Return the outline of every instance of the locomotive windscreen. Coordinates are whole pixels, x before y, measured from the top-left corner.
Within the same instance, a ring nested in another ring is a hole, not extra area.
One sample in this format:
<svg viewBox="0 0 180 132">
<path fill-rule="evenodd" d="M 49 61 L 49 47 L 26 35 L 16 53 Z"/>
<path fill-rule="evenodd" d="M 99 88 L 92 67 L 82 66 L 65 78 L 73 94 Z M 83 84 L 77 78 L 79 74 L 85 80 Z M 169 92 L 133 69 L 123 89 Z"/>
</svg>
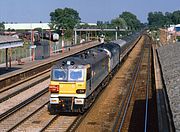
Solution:
<svg viewBox="0 0 180 132">
<path fill-rule="evenodd" d="M 53 69 L 52 74 L 52 80 L 61 81 L 67 81 L 71 82 L 75 81 L 73 82 L 83 81 L 85 75 L 84 73 L 84 69 Z"/>
<path fill-rule="evenodd" d="M 69 73 L 68 80 L 71 81 L 83 81 L 84 77 L 84 70 L 82 69 L 69 69 Z"/>
<path fill-rule="evenodd" d="M 52 76 L 52 80 L 67 80 L 67 70 L 65 69 L 53 69 Z"/>
</svg>

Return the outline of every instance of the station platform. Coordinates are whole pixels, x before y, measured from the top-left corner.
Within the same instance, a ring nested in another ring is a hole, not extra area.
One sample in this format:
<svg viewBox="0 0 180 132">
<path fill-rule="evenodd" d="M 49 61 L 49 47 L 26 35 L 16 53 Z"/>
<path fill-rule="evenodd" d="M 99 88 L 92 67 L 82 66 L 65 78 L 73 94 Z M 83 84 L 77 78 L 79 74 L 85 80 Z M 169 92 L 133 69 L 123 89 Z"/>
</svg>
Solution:
<svg viewBox="0 0 180 132">
<path fill-rule="evenodd" d="M 54 58 L 59 58 L 57 57 L 61 56 L 62 53 L 57 53 L 50 56 L 50 57 L 45 59 L 39 60 L 34 60 L 32 61 L 31 57 L 25 58 L 23 58 L 19 61 L 21 61 L 21 63 L 17 61 L 13 61 L 12 60 L 11 65 L 12 66 L 7 69 L 6 70 L 6 65 L 5 63 L 1 64 L 0 65 L 0 77 L 9 75 L 15 72 L 21 71 L 27 69 L 31 67 L 34 67 L 34 65 L 43 63 L 44 62 L 48 62 L 50 60 L 54 60 Z"/>
<path fill-rule="evenodd" d="M 22 58 L 20 63 L 17 61 L 12 61 L 11 63 L 11 67 L 9 67 L 6 71 L 6 64 L 0 64 L 0 81 L 5 78 L 7 78 L 16 74 L 24 72 L 30 69 L 32 69 L 41 65 L 48 63 L 53 62 L 68 56 L 79 52 L 84 50 L 90 48 L 94 47 L 100 44 L 98 41 L 92 41 L 94 42 L 90 42 L 82 44 L 76 45 L 78 46 L 69 47 L 60 52 L 56 53 L 51 53 L 49 57 L 45 59 L 37 60 L 32 61 L 32 58 L 30 57 L 26 58 Z"/>
</svg>

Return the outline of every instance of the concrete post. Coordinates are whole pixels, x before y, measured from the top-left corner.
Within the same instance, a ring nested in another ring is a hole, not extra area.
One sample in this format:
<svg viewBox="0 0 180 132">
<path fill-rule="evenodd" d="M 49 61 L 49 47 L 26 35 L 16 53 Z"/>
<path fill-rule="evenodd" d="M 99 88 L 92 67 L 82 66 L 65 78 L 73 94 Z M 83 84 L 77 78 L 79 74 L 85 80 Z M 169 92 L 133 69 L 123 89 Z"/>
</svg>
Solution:
<svg viewBox="0 0 180 132">
<path fill-rule="evenodd" d="M 116 38 L 117 41 L 117 31 L 115 32 L 116 34 L 115 36 Z"/>
<path fill-rule="evenodd" d="M 77 42 L 77 32 L 75 27 L 74 29 L 74 43 L 76 46 Z"/>
<path fill-rule="evenodd" d="M 8 48 L 6 48 L 6 70 L 8 70 Z"/>
</svg>

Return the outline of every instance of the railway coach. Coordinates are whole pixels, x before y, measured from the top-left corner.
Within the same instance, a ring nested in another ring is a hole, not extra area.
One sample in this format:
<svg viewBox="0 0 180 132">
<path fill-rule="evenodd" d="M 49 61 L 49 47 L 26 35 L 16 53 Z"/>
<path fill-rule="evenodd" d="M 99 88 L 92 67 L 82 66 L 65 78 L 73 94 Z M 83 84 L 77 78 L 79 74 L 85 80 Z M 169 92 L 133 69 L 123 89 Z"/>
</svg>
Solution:
<svg viewBox="0 0 180 132">
<path fill-rule="evenodd" d="M 57 64 L 52 67 L 51 76 L 51 82 L 49 87 L 50 95 L 50 103 L 48 107 L 49 110 L 51 114 L 59 112 L 82 112 L 85 110 L 84 109 L 88 108 L 93 101 L 97 95 L 98 91 L 100 91 L 100 89 L 96 89 L 100 84 L 103 80 L 103 79 L 107 77 L 108 73 L 108 56 L 104 50 L 100 51 L 96 49 L 91 49 L 84 53 L 74 56 L 70 57 L 60 60 Z"/>
</svg>

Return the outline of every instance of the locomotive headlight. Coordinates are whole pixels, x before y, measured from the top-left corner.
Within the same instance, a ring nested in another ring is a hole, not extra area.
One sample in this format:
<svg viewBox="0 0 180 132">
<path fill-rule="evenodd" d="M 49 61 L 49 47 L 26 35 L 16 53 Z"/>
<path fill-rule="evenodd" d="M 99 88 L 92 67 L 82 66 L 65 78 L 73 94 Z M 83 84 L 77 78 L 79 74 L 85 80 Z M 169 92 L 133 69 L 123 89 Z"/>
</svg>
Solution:
<svg viewBox="0 0 180 132">
<path fill-rule="evenodd" d="M 49 85 L 49 91 L 53 93 L 55 93 L 59 92 L 59 85 Z"/>
<path fill-rule="evenodd" d="M 83 94 L 87 91 L 84 89 L 79 89 L 75 91 L 77 92 L 75 93 L 79 94 Z"/>
</svg>

